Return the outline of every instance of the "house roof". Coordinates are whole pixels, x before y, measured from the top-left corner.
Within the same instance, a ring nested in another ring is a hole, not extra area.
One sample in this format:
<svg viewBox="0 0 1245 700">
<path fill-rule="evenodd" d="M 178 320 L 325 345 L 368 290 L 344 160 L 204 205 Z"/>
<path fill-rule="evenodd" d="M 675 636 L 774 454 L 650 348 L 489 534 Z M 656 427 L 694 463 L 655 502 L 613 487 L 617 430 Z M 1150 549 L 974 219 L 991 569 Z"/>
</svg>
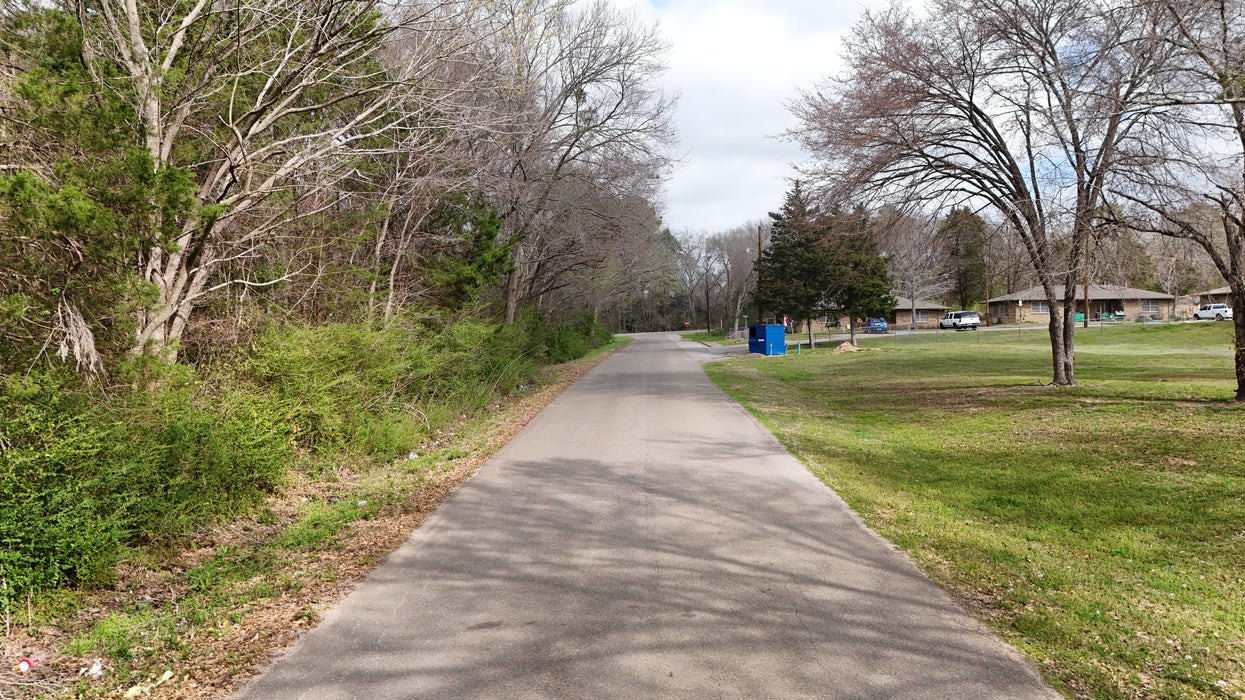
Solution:
<svg viewBox="0 0 1245 700">
<path fill-rule="evenodd" d="M 1174 295 L 1115 285 L 1089 285 L 1088 299 L 1092 300 L 1153 299 L 1174 300 Z M 1041 286 L 1035 286 L 1026 290 L 990 299 L 989 302 L 1035 301 L 1043 301 L 1047 298 Z M 1054 290 L 1056 298 L 1062 298 L 1064 294 L 1064 289 L 1062 285 L 1055 285 Z M 1077 289 L 1077 299 L 1084 298 L 1084 290 Z"/>
<path fill-rule="evenodd" d="M 918 300 L 915 306 L 916 310 L 945 310 L 949 307 L 934 302 Z M 913 310 L 913 305 L 912 300 L 904 297 L 896 296 L 895 310 Z"/>
<path fill-rule="evenodd" d="M 1190 296 L 1222 296 L 1230 293 L 1230 287 L 1225 286 L 1220 288 L 1199 292 Z"/>
</svg>

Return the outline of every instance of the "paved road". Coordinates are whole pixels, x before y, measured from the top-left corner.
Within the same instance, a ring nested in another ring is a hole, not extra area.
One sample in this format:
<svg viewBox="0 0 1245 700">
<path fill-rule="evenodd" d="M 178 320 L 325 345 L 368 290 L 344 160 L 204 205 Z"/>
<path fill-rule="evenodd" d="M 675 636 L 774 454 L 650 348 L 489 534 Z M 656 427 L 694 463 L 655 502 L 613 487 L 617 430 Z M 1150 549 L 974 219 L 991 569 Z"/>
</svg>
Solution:
<svg viewBox="0 0 1245 700">
<path fill-rule="evenodd" d="M 1018 655 L 965 615 L 901 553 L 865 528 L 837 496 L 820 483 L 747 413 L 712 384 L 698 366 L 715 352 L 665 334 L 643 335 L 580 380 L 531 423 L 313 631 L 240 693 L 245 699 L 304 698 L 1057 698 Z"/>
</svg>

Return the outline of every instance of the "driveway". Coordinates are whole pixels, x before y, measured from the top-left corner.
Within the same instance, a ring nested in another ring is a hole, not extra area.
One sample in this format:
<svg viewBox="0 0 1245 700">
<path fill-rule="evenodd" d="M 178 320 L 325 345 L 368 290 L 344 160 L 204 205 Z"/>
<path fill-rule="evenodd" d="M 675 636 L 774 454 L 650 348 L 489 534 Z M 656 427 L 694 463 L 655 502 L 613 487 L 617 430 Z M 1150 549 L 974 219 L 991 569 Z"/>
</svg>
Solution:
<svg viewBox="0 0 1245 700">
<path fill-rule="evenodd" d="M 704 348 L 669 334 L 643 335 L 574 384 L 447 502 L 316 629 L 239 693 L 242 698 L 1018 698 L 1058 698 L 1021 657 L 964 613 L 896 548 L 867 529 L 833 491 L 821 484 L 756 421 L 703 375 L 701 362 L 742 348 Z"/>
</svg>

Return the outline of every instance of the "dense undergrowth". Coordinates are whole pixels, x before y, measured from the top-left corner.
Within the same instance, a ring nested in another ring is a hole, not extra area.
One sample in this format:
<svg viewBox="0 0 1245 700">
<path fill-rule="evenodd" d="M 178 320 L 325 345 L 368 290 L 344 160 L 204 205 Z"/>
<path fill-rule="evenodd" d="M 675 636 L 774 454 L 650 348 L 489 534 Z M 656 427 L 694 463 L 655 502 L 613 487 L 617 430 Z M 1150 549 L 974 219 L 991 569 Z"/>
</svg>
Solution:
<svg viewBox="0 0 1245 700">
<path fill-rule="evenodd" d="M 3 377 L 0 395 L 0 614 L 45 591 L 68 586 L 91 587 L 109 584 L 117 560 L 128 548 L 172 543 L 195 530 L 247 512 L 286 480 L 293 469 L 314 470 L 344 457 L 380 463 L 403 454 L 452 421 L 532 381 L 542 365 L 574 359 L 609 340 L 611 335 L 592 318 L 554 326 L 535 316 L 508 325 L 464 317 L 449 319 L 430 315 L 405 317 L 378 329 L 359 324 L 272 327 L 247 352 L 218 358 L 204 367 L 135 365 L 117 371 L 106 385 L 85 386 L 66 368 L 53 363 Z"/>
</svg>

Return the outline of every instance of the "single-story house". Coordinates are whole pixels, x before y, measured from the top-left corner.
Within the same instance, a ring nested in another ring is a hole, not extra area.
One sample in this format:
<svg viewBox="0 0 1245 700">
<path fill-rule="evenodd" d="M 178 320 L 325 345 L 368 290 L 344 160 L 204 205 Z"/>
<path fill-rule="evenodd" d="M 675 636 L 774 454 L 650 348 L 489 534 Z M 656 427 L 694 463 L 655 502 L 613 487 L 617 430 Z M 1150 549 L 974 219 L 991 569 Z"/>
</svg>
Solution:
<svg viewBox="0 0 1245 700">
<path fill-rule="evenodd" d="M 1168 318 L 1175 314 L 1175 297 L 1168 294 L 1114 285 L 1092 285 L 1088 285 L 1089 316 L 1091 320 L 1110 315 L 1130 320 Z M 1039 322 L 1048 321 L 1050 313 L 1044 291 L 1039 285 L 1023 291 L 993 298 L 988 301 L 989 313 L 995 323 Z M 1084 313 L 1085 290 L 1078 287 L 1076 313 Z M 1058 298 L 1063 298 L 1063 286 L 1056 286 L 1055 293 Z"/>
<path fill-rule="evenodd" d="M 1196 301 L 1195 308 L 1205 304 L 1218 303 L 1224 303 L 1232 306 L 1231 292 L 1229 287 L 1225 286 L 1196 294 Z"/>
<path fill-rule="evenodd" d="M 916 301 L 915 306 L 915 328 L 936 328 L 940 319 L 949 308 L 944 305 L 929 301 Z M 904 330 L 913 328 L 914 305 L 912 300 L 896 296 L 897 303 L 887 320 L 893 330 Z"/>
<path fill-rule="evenodd" d="M 919 300 L 916 304 L 916 328 L 935 328 L 948 307 L 934 302 Z M 897 303 L 894 308 L 887 316 L 887 320 L 892 330 L 906 330 L 910 328 L 913 311 L 913 304 L 911 300 L 903 297 L 896 296 Z M 845 332 L 851 320 L 845 317 L 837 319 L 824 317 L 813 320 L 813 329 L 815 333 L 833 333 Z M 804 326 L 801 322 L 796 321 L 792 324 L 793 332 L 800 332 Z"/>
</svg>

